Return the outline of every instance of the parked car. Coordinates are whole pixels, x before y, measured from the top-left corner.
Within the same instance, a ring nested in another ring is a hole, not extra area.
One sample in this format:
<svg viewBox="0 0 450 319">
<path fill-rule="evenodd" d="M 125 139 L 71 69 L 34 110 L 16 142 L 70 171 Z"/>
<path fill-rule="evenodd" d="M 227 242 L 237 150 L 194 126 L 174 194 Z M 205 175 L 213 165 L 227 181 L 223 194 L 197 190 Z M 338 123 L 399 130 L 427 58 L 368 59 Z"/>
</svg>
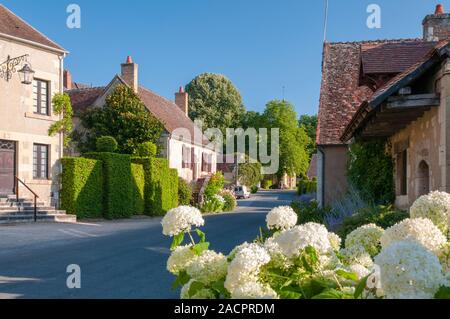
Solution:
<svg viewBox="0 0 450 319">
<path fill-rule="evenodd" d="M 236 198 L 241 199 L 246 199 L 250 198 L 251 194 L 247 187 L 245 186 L 236 186 L 234 190 L 236 197 Z"/>
</svg>

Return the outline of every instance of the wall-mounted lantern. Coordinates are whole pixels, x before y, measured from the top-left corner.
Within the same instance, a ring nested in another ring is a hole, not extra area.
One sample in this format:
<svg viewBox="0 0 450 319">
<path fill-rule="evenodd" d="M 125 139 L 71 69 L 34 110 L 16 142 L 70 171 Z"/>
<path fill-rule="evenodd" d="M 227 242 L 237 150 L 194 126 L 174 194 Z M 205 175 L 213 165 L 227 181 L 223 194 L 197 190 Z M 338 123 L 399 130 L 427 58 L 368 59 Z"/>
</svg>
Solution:
<svg viewBox="0 0 450 319">
<path fill-rule="evenodd" d="M 8 83 L 12 78 L 14 73 L 18 72 L 22 83 L 28 85 L 32 84 L 34 77 L 34 72 L 31 67 L 27 59 L 30 55 L 24 55 L 14 58 L 8 56 L 6 61 L 0 64 L 0 79 L 5 79 Z M 16 69 L 22 64 L 25 65 L 19 70 Z"/>
</svg>

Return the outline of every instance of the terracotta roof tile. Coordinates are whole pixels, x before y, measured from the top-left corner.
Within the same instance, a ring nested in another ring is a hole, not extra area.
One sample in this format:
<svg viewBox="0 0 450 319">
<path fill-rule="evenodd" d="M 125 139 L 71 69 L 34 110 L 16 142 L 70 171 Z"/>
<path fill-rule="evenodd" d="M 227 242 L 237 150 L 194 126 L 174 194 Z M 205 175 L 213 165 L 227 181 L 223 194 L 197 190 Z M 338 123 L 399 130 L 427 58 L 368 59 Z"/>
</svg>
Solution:
<svg viewBox="0 0 450 319">
<path fill-rule="evenodd" d="M 430 51 L 430 47 L 437 44 L 425 44 L 423 40 L 411 39 L 402 39 L 398 40 L 385 40 L 360 42 L 328 43 L 324 46 L 322 85 L 321 86 L 317 140 L 317 145 L 342 145 L 341 137 L 356 112 L 364 101 L 368 100 L 375 93 L 366 85 L 360 86 L 361 65 L 365 63 L 370 72 L 379 73 L 386 72 L 394 77 L 398 74 L 414 64 Z M 391 64 L 389 59 L 396 59 L 400 65 Z M 403 48 L 406 53 L 402 53 Z"/>
<path fill-rule="evenodd" d="M 4 34 L 10 36 L 30 41 L 61 51 L 66 51 L 62 47 L 57 44 L 35 29 L 30 25 L 1 4 L 0 5 L 0 34 Z"/>
<path fill-rule="evenodd" d="M 105 90 L 105 87 L 97 87 L 93 88 L 86 88 L 67 90 L 66 93 L 70 96 L 72 104 L 73 109 L 75 114 L 78 115 L 85 111 L 88 107 L 92 106 L 99 96 L 101 96 Z"/>
</svg>

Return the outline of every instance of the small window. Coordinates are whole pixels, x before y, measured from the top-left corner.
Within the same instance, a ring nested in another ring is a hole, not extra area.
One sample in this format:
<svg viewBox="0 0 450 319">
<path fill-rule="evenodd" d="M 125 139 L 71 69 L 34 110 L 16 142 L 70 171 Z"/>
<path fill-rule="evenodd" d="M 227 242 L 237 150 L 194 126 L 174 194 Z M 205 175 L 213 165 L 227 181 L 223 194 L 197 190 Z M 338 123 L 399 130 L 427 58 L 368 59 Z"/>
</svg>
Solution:
<svg viewBox="0 0 450 319">
<path fill-rule="evenodd" d="M 40 80 L 34 80 L 33 83 L 33 112 L 36 114 L 45 115 L 49 115 L 49 82 Z"/>
<path fill-rule="evenodd" d="M 49 159 L 49 151 L 48 153 L 49 148 L 47 145 L 35 144 L 34 143 L 33 154 L 33 175 L 34 179 L 48 179 L 49 177 L 48 173 Z"/>
<path fill-rule="evenodd" d="M 406 150 L 398 154 L 397 161 L 397 169 L 399 188 L 398 187 L 399 195 L 408 195 L 407 178 L 407 152 Z"/>
</svg>

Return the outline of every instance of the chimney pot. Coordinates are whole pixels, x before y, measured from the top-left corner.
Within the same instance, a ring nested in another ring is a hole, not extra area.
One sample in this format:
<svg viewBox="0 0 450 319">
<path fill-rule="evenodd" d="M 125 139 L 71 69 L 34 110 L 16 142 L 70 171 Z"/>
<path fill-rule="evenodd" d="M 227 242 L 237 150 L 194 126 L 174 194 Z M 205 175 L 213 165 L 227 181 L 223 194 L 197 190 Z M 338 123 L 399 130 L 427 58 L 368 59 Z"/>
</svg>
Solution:
<svg viewBox="0 0 450 319">
<path fill-rule="evenodd" d="M 179 92 L 175 93 L 175 103 L 183 112 L 187 116 L 188 116 L 189 110 L 189 96 L 187 92 L 185 92 L 185 90 L 183 86 L 181 86 L 179 90 Z"/>
<path fill-rule="evenodd" d="M 444 6 L 442 4 L 438 4 L 436 7 L 435 15 L 436 13 L 436 15 L 440 15 L 445 13 Z"/>
<path fill-rule="evenodd" d="M 73 84 L 72 77 L 70 71 L 66 70 L 64 70 L 63 75 L 63 85 L 66 90 L 71 90 L 73 88 Z"/>
<path fill-rule="evenodd" d="M 128 55 L 126 63 L 122 64 L 121 65 L 121 76 L 124 81 L 131 87 L 136 94 L 138 93 L 139 84 L 138 77 L 138 64 L 134 63 L 130 55 L 129 57 Z"/>
</svg>

